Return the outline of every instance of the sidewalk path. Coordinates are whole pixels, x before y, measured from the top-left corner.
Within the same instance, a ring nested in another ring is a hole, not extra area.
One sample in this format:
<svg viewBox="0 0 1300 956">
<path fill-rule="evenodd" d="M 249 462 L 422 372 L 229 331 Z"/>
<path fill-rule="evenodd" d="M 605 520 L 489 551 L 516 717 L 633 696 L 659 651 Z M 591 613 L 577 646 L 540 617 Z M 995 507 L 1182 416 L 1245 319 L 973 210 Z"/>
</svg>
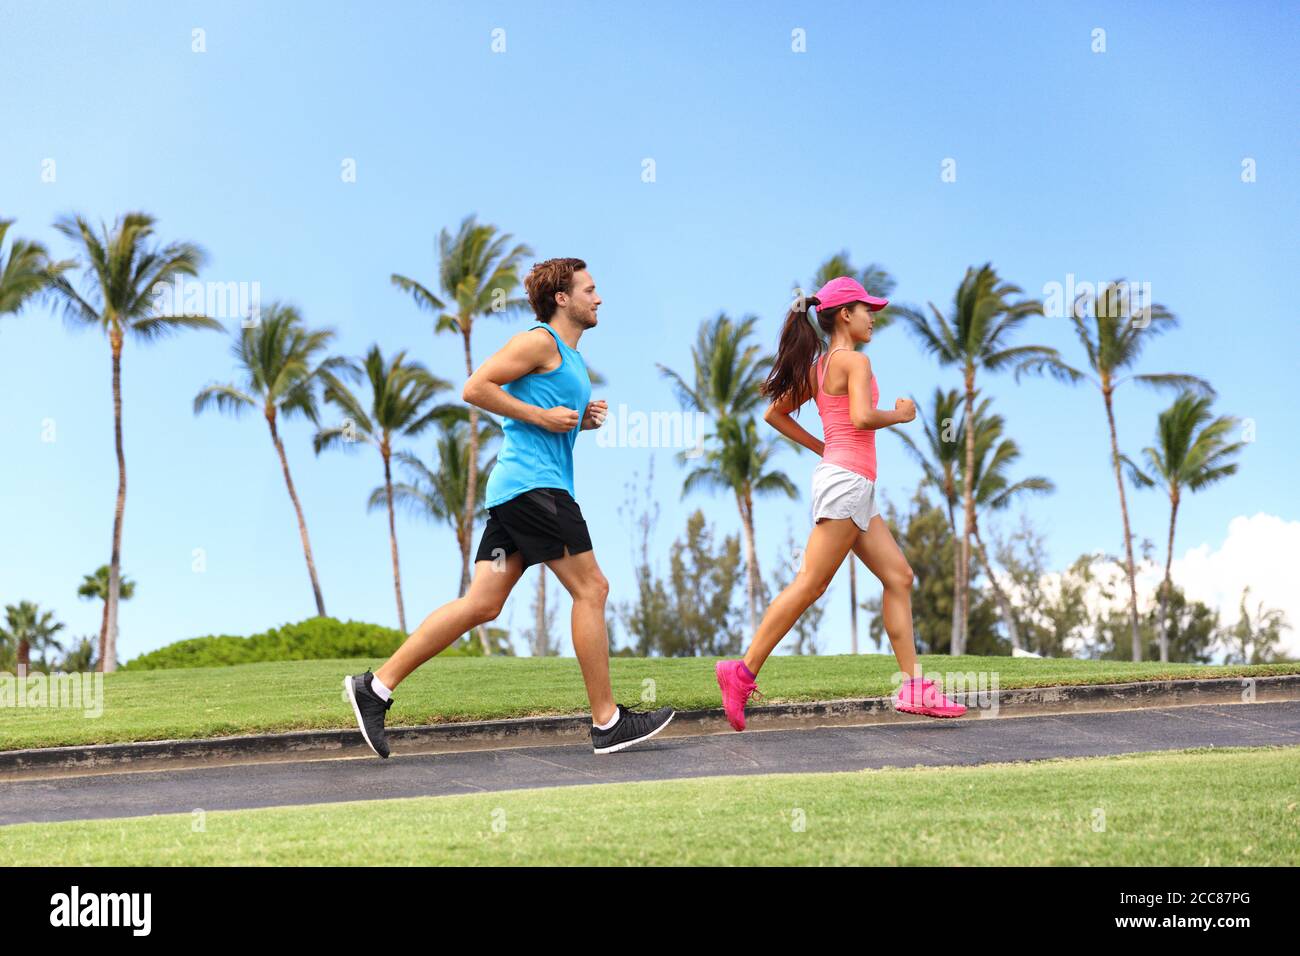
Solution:
<svg viewBox="0 0 1300 956">
<path fill-rule="evenodd" d="M 0 785 L 0 824 L 91 819 L 308 804 L 728 775 L 862 770 L 869 768 L 976 764 L 1157 751 L 1202 746 L 1300 745 L 1300 700 L 1036 716 L 963 719 L 658 738 L 623 752 L 597 757 L 586 744 L 415 755 L 305 760 L 179 770 L 155 770 L 13 781 Z"/>
</svg>

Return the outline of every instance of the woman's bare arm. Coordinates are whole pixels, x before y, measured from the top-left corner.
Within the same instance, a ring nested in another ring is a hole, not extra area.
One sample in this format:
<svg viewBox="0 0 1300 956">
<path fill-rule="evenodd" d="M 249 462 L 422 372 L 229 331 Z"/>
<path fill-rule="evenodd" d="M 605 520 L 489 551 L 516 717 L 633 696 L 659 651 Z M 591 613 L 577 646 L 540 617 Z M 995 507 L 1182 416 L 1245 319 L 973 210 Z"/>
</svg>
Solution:
<svg viewBox="0 0 1300 956">
<path fill-rule="evenodd" d="M 875 408 L 871 396 L 872 371 L 869 357 L 861 353 L 846 352 L 848 363 L 848 387 L 850 415 L 854 427 L 865 430 L 874 430 L 910 421 L 915 417 L 915 410 L 910 400 L 901 399 L 894 410 L 886 410 Z"/>
<path fill-rule="evenodd" d="M 824 452 L 824 443 L 815 437 L 795 421 L 790 414 L 795 408 L 788 397 L 770 404 L 763 414 L 764 421 L 791 440 L 809 449 L 821 457 Z"/>
</svg>

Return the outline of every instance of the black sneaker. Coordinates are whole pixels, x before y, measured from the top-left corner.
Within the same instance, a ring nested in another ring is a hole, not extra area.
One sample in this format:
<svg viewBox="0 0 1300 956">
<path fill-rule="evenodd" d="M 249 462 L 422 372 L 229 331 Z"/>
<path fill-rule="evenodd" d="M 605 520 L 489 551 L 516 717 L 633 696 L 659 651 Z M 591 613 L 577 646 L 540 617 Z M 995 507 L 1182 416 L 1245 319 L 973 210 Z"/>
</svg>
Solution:
<svg viewBox="0 0 1300 956">
<path fill-rule="evenodd" d="M 384 729 L 385 712 L 392 706 L 392 696 L 385 702 L 371 689 L 372 672 L 368 670 L 364 675 L 352 675 L 344 678 L 344 685 L 348 698 L 351 702 L 358 725 L 366 742 L 375 753 L 383 758 L 387 758 L 390 752 Z"/>
<path fill-rule="evenodd" d="M 610 753 L 624 749 L 654 736 L 668 725 L 674 715 L 674 710 L 670 707 L 664 707 L 651 712 L 636 712 L 617 704 L 619 718 L 613 726 L 607 730 L 601 730 L 593 724 L 591 734 L 594 752 L 598 754 Z"/>
</svg>

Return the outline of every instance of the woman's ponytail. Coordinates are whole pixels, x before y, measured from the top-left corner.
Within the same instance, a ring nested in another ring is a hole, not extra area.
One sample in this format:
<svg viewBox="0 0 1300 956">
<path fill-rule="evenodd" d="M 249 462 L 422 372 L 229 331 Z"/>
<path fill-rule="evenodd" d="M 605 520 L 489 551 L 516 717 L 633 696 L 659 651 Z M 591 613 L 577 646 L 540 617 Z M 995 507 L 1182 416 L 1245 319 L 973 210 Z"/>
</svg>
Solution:
<svg viewBox="0 0 1300 956">
<path fill-rule="evenodd" d="M 760 388 L 761 394 L 774 402 L 787 397 L 796 409 L 813 396 L 814 392 L 809 373 L 812 363 L 820 356 L 825 346 L 809 315 L 809 308 L 820 304 L 815 296 L 800 297 L 789 312 L 784 322 L 770 373 Z"/>
</svg>

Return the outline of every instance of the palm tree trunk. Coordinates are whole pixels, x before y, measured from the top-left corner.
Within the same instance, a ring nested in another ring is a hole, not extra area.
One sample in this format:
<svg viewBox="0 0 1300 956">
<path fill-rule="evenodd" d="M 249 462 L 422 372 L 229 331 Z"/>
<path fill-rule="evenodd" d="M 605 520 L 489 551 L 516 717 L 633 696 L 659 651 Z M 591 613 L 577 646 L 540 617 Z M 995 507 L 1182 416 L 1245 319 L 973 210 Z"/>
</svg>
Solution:
<svg viewBox="0 0 1300 956">
<path fill-rule="evenodd" d="M 461 595 L 468 589 L 470 579 L 469 566 L 470 558 L 468 540 L 472 538 L 478 493 L 479 419 L 479 409 L 471 403 L 468 408 L 469 439 L 467 453 L 466 498 L 463 516 L 464 525 L 468 530 L 467 544 L 462 550 L 462 574 Z M 467 377 L 474 373 L 471 344 L 472 320 L 470 316 L 462 316 L 457 319 L 462 332 L 465 362 Z M 481 649 L 484 656 L 490 655 L 491 651 L 485 626 L 479 625 L 478 632 Z"/>
<path fill-rule="evenodd" d="M 126 492 L 126 472 L 122 428 L 121 361 L 123 334 L 120 328 L 115 325 L 110 334 L 112 358 L 112 384 L 116 454 L 119 478 L 115 509 L 104 632 L 101 637 L 102 651 L 100 669 L 105 672 L 116 671 L 116 647 L 118 624 L 118 609 L 121 579 L 120 568 L 123 521 Z"/>
<path fill-rule="evenodd" d="M 533 651 L 533 656 L 545 656 L 548 652 L 549 638 L 546 627 L 546 569 L 545 564 L 538 564 L 538 571 L 536 627 Z"/>
<path fill-rule="evenodd" d="M 472 529 L 465 529 L 463 515 L 457 520 L 456 535 L 458 548 L 461 554 L 462 562 L 462 568 L 458 596 L 463 597 L 466 593 L 470 585 L 469 553 L 471 545 L 471 537 Z"/>
<path fill-rule="evenodd" d="M 299 530 L 315 601 L 318 616 L 325 617 L 326 613 L 303 511 L 292 480 L 286 454 L 282 443 L 278 436 L 274 406 L 269 406 L 266 415 L 272 439 L 279 458 L 289 494 L 296 513 Z"/>
<path fill-rule="evenodd" d="M 1120 499 L 1126 557 L 1126 568 L 1130 590 L 1130 611 L 1132 638 L 1132 661 L 1137 662 L 1142 661 L 1142 651 L 1139 630 L 1135 573 L 1130 525 L 1121 468 L 1111 394 L 1108 388 L 1103 388 L 1103 395 L 1107 414 L 1112 454 L 1112 460 Z"/>
<path fill-rule="evenodd" d="M 468 408 L 469 422 L 469 432 L 466 486 L 466 498 L 464 508 L 464 526 L 472 531 L 478 493 L 479 409 L 471 403 Z M 471 348 L 471 328 L 469 318 L 463 317 L 460 321 L 462 332 L 465 362 L 467 378 L 474 373 Z M 469 559 L 468 548 L 462 552 L 462 581 L 468 581 L 469 573 Z"/>
<path fill-rule="evenodd" d="M 745 541 L 746 557 L 748 568 L 746 587 L 750 629 L 751 635 L 757 628 L 757 618 L 758 570 L 752 509 L 752 498 L 747 490 L 742 493 L 738 493 L 737 498 Z"/>
<path fill-rule="evenodd" d="M 969 604 L 969 589 L 968 578 L 971 554 L 971 537 L 974 520 L 973 479 L 974 463 L 974 432 L 973 413 L 974 371 L 968 368 L 965 381 L 966 394 L 965 403 L 966 416 L 965 467 L 963 479 L 963 491 L 965 518 L 961 551 L 961 566 L 960 597 L 961 621 L 959 639 L 960 649 L 953 652 L 965 655 L 968 636 Z"/>
<path fill-rule="evenodd" d="M 957 530 L 951 497 L 948 501 L 948 513 L 951 533 L 954 544 L 953 560 L 954 564 L 954 582 L 950 644 L 950 653 L 955 653 L 960 641 L 960 608 L 959 593 L 961 577 L 960 568 L 960 548 L 956 546 Z"/>
<path fill-rule="evenodd" d="M 16 671 L 20 676 L 25 674 L 30 668 L 30 644 L 24 637 L 17 642 L 16 657 Z"/>
<path fill-rule="evenodd" d="M 849 561 L 850 622 L 851 655 L 858 655 L 857 603 L 856 598 L 856 566 L 851 554 Z"/>
<path fill-rule="evenodd" d="M 100 656 L 95 665 L 95 670 L 102 671 L 103 667 L 104 637 L 107 632 L 107 595 L 105 591 L 103 608 L 101 618 L 101 639 L 99 647 Z"/>
<path fill-rule="evenodd" d="M 1160 657 L 1161 662 L 1168 662 L 1167 611 L 1170 597 L 1171 583 L 1171 568 L 1177 510 L 1179 505 L 1179 498 L 1176 490 L 1171 496 L 1171 513 L 1164 580 L 1162 584 L 1158 621 Z"/>
<path fill-rule="evenodd" d="M 471 583 L 470 564 L 470 550 L 472 543 L 472 526 L 467 528 L 465 524 L 465 516 L 463 512 L 456 517 L 455 534 L 462 561 L 462 568 L 458 596 L 463 597 L 467 592 Z M 488 645 L 485 625 L 480 625 L 469 632 L 470 635 L 477 635 L 482 650 L 485 655 L 490 653 Z"/>
<path fill-rule="evenodd" d="M 398 548 L 395 530 L 395 518 L 391 477 L 390 459 L 386 439 L 384 446 L 381 450 L 383 457 L 391 552 L 400 631 L 407 633 L 401 587 Z"/>
<path fill-rule="evenodd" d="M 977 526 L 974 533 L 979 558 L 993 588 L 1001 612 L 1006 625 L 1013 650 L 1021 648 L 1019 635 L 1010 601 L 995 577 Z"/>
</svg>

